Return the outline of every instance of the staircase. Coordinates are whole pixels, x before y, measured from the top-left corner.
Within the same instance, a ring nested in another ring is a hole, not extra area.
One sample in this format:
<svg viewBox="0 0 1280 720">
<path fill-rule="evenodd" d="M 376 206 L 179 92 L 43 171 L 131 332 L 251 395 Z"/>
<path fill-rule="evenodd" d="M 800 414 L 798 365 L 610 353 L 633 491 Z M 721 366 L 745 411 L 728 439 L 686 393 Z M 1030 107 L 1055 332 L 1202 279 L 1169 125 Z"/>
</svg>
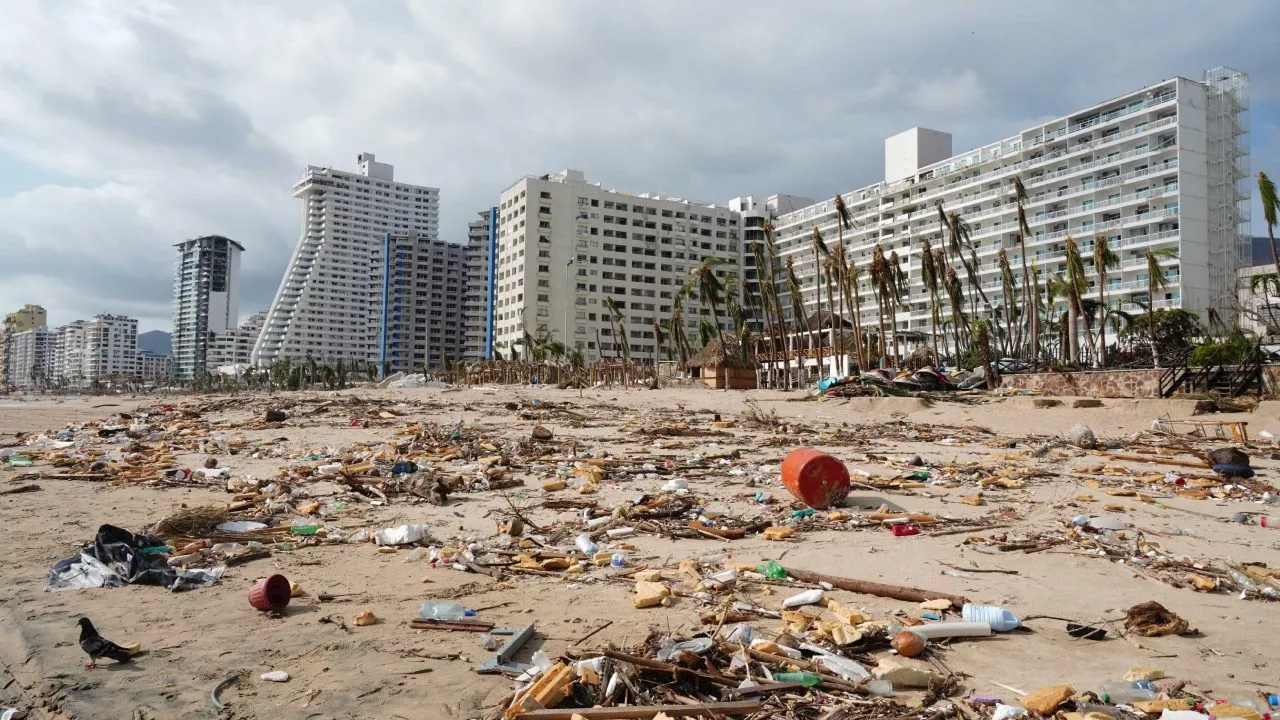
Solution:
<svg viewBox="0 0 1280 720">
<path fill-rule="evenodd" d="M 1255 345 L 1246 363 L 1226 365 L 1221 360 L 1221 351 L 1215 351 L 1201 367 L 1191 367 L 1187 364 L 1190 354 L 1189 350 L 1179 354 L 1161 375 L 1159 388 L 1161 397 L 1168 398 L 1180 391 L 1185 394 L 1206 394 L 1230 397 L 1237 397 L 1252 392 L 1262 395 L 1263 387 L 1262 365 L 1263 354 L 1259 345 Z"/>
</svg>

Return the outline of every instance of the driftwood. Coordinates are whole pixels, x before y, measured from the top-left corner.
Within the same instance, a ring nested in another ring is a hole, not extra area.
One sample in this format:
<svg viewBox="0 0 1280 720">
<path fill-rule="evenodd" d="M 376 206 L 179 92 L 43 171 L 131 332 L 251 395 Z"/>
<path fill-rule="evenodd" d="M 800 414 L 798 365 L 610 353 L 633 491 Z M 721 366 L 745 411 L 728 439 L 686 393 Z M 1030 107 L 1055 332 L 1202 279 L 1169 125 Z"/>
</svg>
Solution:
<svg viewBox="0 0 1280 720">
<path fill-rule="evenodd" d="M 951 594 L 931 591 L 910 587 L 886 584 L 822 574 L 810 571 L 787 567 L 786 571 L 789 576 L 803 582 L 818 583 L 827 583 L 837 588 L 848 591 L 911 602 L 922 602 L 935 599 L 945 599 L 958 609 L 969 601 L 965 597 Z"/>
<path fill-rule="evenodd" d="M 672 717 L 710 717 L 744 715 L 762 711 L 762 704 L 758 701 L 734 701 L 726 702 L 700 703 L 685 705 L 668 705 L 534 710 L 522 712 L 516 717 L 534 720 L 572 720 L 579 717 L 585 720 L 648 720 L 662 714 Z"/>
</svg>

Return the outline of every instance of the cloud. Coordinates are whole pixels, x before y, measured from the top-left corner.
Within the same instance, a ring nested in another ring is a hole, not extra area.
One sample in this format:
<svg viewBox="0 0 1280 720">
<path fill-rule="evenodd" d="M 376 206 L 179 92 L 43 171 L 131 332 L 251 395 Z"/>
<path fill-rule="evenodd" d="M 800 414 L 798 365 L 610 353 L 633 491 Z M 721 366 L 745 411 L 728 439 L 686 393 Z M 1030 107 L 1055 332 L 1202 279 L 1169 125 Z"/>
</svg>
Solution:
<svg viewBox="0 0 1280 720">
<path fill-rule="evenodd" d="M 277 0 L 271 3 L 159 0 L 12 0 L 0 28 L 0 263 L 0 310 L 35 301 L 49 306 L 57 323 L 102 312 L 129 312 L 142 317 L 144 329 L 168 327 L 173 243 L 201 234 L 222 233 L 246 245 L 244 316 L 270 302 L 298 234 L 299 207 L 290 190 L 307 163 L 353 169 L 355 154 L 366 150 L 395 165 L 398 179 L 441 187 L 443 238 L 461 240 L 474 213 L 522 175 L 575 167 L 608 186 L 637 191 L 660 191 L 714 203 L 742 194 L 780 192 L 825 197 L 879 180 L 883 138 L 915 124 L 951 131 L 958 152 L 1159 79 L 1224 63 L 1251 72 L 1254 118 L 1274 117 L 1280 91 L 1269 32 L 1280 20 L 1280 7 L 1265 0 L 1240 0 L 1206 13 L 1195 0 L 1169 0 L 1154 14 L 1142 3 L 1112 3 L 1103 11 L 1046 11 L 1033 4 L 923 0 L 907 5 L 804 2 L 766 5 L 714 0 L 620 4 L 586 0 L 357 3 L 353 0 Z M 1254 168 L 1280 166 L 1280 139 L 1273 127 L 1255 122 Z"/>
</svg>

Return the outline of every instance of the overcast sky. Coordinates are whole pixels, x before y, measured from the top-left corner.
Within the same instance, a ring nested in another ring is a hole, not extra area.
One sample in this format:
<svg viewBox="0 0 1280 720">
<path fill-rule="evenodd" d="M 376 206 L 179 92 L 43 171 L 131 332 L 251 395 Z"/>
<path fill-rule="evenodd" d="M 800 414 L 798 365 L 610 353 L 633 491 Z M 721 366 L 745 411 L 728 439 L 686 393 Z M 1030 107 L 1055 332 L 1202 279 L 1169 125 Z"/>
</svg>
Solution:
<svg viewBox="0 0 1280 720">
<path fill-rule="evenodd" d="M 245 245 L 241 317 L 269 305 L 299 234 L 300 206 L 289 191 L 307 163 L 352 170 L 361 150 L 395 165 L 397 180 L 441 187 L 443 238 L 464 241 L 466 223 L 518 177 L 573 167 L 607 186 L 636 192 L 659 191 L 716 203 L 743 194 L 789 193 L 823 199 L 882 179 L 882 138 L 917 124 L 951 132 L 958 152 L 1159 80 L 1226 64 L 1251 74 L 1252 167 L 1280 173 L 1280 3 L 1275 0 L 1084 0 L 1072 3 L 918 0 L 815 2 L 528 0 L 241 0 L 0 0 L 0 313 L 31 301 L 48 307 L 53 325 L 107 311 L 139 316 L 143 330 L 169 329 L 173 244 L 185 238 L 222 233 Z M 1264 233 L 1255 195 L 1254 233 Z"/>
</svg>

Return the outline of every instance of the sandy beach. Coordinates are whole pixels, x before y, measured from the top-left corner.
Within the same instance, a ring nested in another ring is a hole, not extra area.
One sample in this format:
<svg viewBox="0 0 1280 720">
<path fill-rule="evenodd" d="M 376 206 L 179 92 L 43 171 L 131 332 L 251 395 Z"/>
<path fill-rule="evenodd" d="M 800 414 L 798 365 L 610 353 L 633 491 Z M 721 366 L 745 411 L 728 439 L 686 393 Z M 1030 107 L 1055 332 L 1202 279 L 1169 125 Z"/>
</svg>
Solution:
<svg viewBox="0 0 1280 720">
<path fill-rule="evenodd" d="M 541 490 L 555 475 L 555 459 L 573 452 L 653 463 L 711 457 L 725 461 L 688 479 L 691 494 L 729 518 L 782 510 L 752 499 L 762 489 L 784 504 L 792 500 L 774 474 L 756 482 L 760 467 L 776 467 L 792 448 L 824 449 L 846 463 L 857 483 L 853 493 L 952 521 L 977 520 L 971 532 L 896 537 L 881 526 L 801 528 L 793 539 L 773 543 L 756 534 L 730 541 L 636 534 L 628 563 L 672 570 L 685 558 L 752 564 L 768 559 L 827 574 L 925 588 L 1007 608 L 1024 619 L 1023 630 L 949 644 L 934 653 L 966 691 L 1016 701 L 1015 692 L 1061 683 L 1085 692 L 1136 667 L 1156 667 L 1215 698 L 1247 698 L 1278 689 L 1273 602 L 1174 586 L 1160 573 L 1065 542 L 1028 552 L 997 547 L 1048 532 L 1063 534 L 1074 515 L 1112 516 L 1175 556 L 1280 567 L 1280 532 L 1230 521 L 1234 513 L 1268 511 L 1254 500 L 1184 497 L 1143 479 L 1168 473 L 1211 474 L 1173 465 L 1116 460 L 1107 451 L 1057 447 L 1038 455 L 1033 451 L 1082 422 L 1117 449 L 1168 442 L 1148 433 L 1155 418 L 1190 419 L 1195 401 L 1105 400 L 1094 408 L 1037 408 L 1032 397 L 970 397 L 961 402 L 892 397 L 808 400 L 796 392 L 721 392 L 699 388 L 560 390 L 544 387 L 481 387 L 246 396 L 202 416 L 228 438 L 271 451 L 217 457 L 237 477 L 273 478 L 299 456 L 334 454 L 357 446 L 376 450 L 408 425 L 460 427 L 499 446 L 525 441 L 536 424 L 555 433 L 547 462 L 512 464 L 510 477 L 524 484 L 511 490 L 459 492 L 443 507 L 396 495 L 384 506 L 356 503 L 319 520 L 346 533 L 424 522 L 440 546 L 490 540 L 512 491 L 531 504 L 530 519 L 544 528 L 573 528 L 581 513 L 539 507 L 545 498 L 589 498 L 576 492 Z M 177 594 L 146 585 L 45 592 L 49 567 L 76 552 L 105 523 L 139 532 L 185 506 L 224 505 L 231 501 L 223 480 L 194 488 L 36 477 L 53 469 L 41 461 L 29 468 L 0 467 L 0 490 L 34 483 L 39 490 L 0 496 L 0 515 L 8 545 L 0 581 L 0 707 L 23 707 L 35 718 L 479 718 L 495 712 L 514 687 L 511 679 L 474 671 L 489 656 L 476 633 L 417 630 L 408 626 L 422 602 L 454 600 L 501 628 L 536 624 L 538 634 L 517 657 L 526 663 L 537 649 L 555 658 L 572 649 L 633 645 L 655 628 L 680 639 L 704 631 L 699 600 L 680 596 L 668 607 L 634 609 L 631 583 L 607 580 L 609 567 L 580 574 L 514 574 L 503 580 L 407 560 L 409 549 L 383 554 L 371 543 L 325 544 L 280 552 L 227 569 L 219 584 Z M 228 398 L 93 398 L 0 402 L 0 448 L 20 433 L 42 433 L 169 403 L 181 409 Z M 1250 413 L 1199 416 L 1205 420 L 1246 420 L 1252 442 L 1198 443 L 1197 447 L 1236 446 L 1248 452 L 1261 480 L 1272 483 L 1279 465 L 1258 433 L 1280 434 L 1280 402 L 1263 402 Z M 1195 636 L 1118 637 L 1126 607 L 1155 600 L 1191 623 Z M 139 642 L 144 652 L 131 663 L 85 670 L 75 621 L 83 615 L 111 640 Z M 668 477 L 610 473 L 592 499 L 606 509 L 658 492 Z M 304 590 L 279 617 L 255 611 L 245 598 L 256 579 L 282 573 Z M 918 604 L 836 590 L 827 596 L 876 618 L 921 616 Z M 240 429 L 283 399 L 296 407 L 329 402 L 328 411 L 294 415 L 280 427 Z M 650 435 L 636 431 L 665 421 L 707 431 L 716 415 L 739 424 L 716 434 Z M 732 593 L 777 610 L 789 589 L 740 583 Z M 1062 618 L 1112 629 L 1111 639 L 1099 643 L 1067 636 Z M 948 482 L 893 488 L 876 483 L 923 467 Z M 1001 466 L 1020 468 L 1020 488 L 982 484 Z M 748 400 L 777 419 L 772 427 L 748 427 L 742 416 Z M 199 468 L 207 457 L 198 450 L 175 452 L 177 465 Z M 220 694 L 226 710 L 216 711 L 208 696 L 219 680 L 240 678 Z M 1107 493 L 1127 482 L 1160 499 Z M 259 675 L 274 669 L 289 673 L 288 683 L 262 682 Z M 353 617 L 369 609 L 380 621 L 358 628 Z M 762 618 L 751 625 L 772 633 L 780 622 Z M 922 694 L 903 691 L 894 698 L 910 706 Z M 952 567 L 1009 572 L 943 573 Z M 370 408 L 386 408 L 388 417 L 362 416 Z M 555 546 L 571 551 L 575 530 Z M 960 500 L 981 495 L 981 506 Z M 345 618 L 346 629 L 324 618 Z"/>
</svg>

